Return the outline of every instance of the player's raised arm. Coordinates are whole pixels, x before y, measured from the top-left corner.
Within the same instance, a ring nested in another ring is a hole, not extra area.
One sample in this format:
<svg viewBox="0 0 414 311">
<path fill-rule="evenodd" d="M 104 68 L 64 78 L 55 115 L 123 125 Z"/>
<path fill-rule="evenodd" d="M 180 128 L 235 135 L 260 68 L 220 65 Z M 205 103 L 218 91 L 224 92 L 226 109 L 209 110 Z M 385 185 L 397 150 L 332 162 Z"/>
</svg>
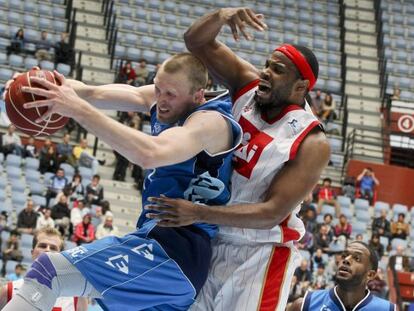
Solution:
<svg viewBox="0 0 414 311">
<path fill-rule="evenodd" d="M 303 298 L 299 298 L 295 300 L 287 309 L 287 311 L 300 311 L 302 310 Z"/>
<path fill-rule="evenodd" d="M 215 39 L 224 25 L 228 25 L 232 30 L 235 40 L 239 40 L 242 35 L 246 39 L 251 40 L 252 38 L 247 28 L 253 28 L 259 31 L 264 31 L 267 27 L 263 21 L 262 15 L 255 14 L 253 11 L 247 8 L 223 8 L 206 15 L 197 20 L 187 31 L 184 35 L 184 39 L 187 47 L 193 54 L 202 60 L 214 77 L 229 88 L 232 93 L 236 92 L 250 82 L 259 78 L 259 71 L 252 65 L 246 61 L 240 58 L 230 49 L 222 43 Z"/>
<path fill-rule="evenodd" d="M 102 109 L 111 109 L 121 111 L 138 111 L 143 112 L 149 110 L 150 105 L 154 103 L 155 90 L 154 85 L 148 85 L 139 87 L 135 87 L 125 84 L 112 84 L 97 86 L 87 85 L 80 81 L 70 79 L 66 79 L 67 83 L 74 89 L 78 96 L 87 101 L 96 107 Z"/>
</svg>

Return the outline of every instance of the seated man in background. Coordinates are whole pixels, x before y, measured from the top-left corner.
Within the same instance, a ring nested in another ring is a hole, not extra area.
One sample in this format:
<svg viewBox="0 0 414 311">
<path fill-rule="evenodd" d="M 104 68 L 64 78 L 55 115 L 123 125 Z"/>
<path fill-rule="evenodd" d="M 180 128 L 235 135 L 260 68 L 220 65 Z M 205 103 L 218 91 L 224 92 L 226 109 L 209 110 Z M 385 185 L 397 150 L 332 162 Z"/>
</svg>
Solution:
<svg viewBox="0 0 414 311">
<path fill-rule="evenodd" d="M 397 221 L 391 223 L 391 237 L 393 238 L 397 238 L 401 239 L 406 240 L 407 236 L 409 236 L 410 228 L 409 224 L 405 222 L 405 214 L 403 213 L 399 213 L 398 216 Z"/>
<path fill-rule="evenodd" d="M 100 176 L 98 175 L 94 175 L 90 184 L 87 185 L 86 190 L 86 199 L 89 206 L 92 205 L 101 205 L 101 204 L 104 199 L 104 190 L 103 186 L 99 183 L 100 181 Z"/>
<path fill-rule="evenodd" d="M 34 211 L 34 205 L 33 201 L 29 199 L 26 203 L 26 208 L 21 211 L 18 215 L 17 228 L 17 230 L 21 233 L 33 234 L 36 228 L 38 213 Z"/>
<path fill-rule="evenodd" d="M 335 212 L 337 217 L 339 217 L 341 212 L 340 206 L 335 197 L 334 191 L 331 186 L 332 182 L 333 181 L 329 178 L 324 178 L 323 180 L 323 184 L 319 191 L 318 196 L 317 214 L 321 214 L 323 205 L 325 204 L 332 205 L 335 207 Z"/>
<path fill-rule="evenodd" d="M 53 46 L 49 39 L 47 38 L 48 34 L 44 29 L 41 33 L 41 37 L 36 43 L 36 50 L 35 55 L 38 61 L 39 62 L 43 60 L 51 61 L 52 60 L 52 56 L 50 52 L 50 50 Z"/>
<path fill-rule="evenodd" d="M 357 177 L 357 181 L 359 182 L 359 186 L 360 196 L 365 199 L 369 201 L 371 206 L 373 203 L 374 193 L 375 187 L 379 186 L 379 184 L 380 184 L 373 171 L 371 167 L 366 167 Z"/>
</svg>

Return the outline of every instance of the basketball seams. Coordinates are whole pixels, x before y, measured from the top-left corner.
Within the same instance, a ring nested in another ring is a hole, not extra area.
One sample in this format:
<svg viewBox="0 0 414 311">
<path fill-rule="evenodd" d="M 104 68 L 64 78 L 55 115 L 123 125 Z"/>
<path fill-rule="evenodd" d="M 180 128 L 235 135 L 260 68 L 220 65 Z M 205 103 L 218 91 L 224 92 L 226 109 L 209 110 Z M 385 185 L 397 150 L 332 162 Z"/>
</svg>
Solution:
<svg viewBox="0 0 414 311">
<path fill-rule="evenodd" d="M 7 100 L 8 102 L 6 106 L 9 117 L 13 124 L 20 130 L 30 135 L 39 136 L 43 134 L 49 135 L 57 130 L 61 129 L 69 119 L 58 114 L 52 114 L 44 121 L 39 124 L 34 122 L 34 118 L 41 117 L 43 108 L 36 107 L 35 106 L 31 113 L 29 108 L 27 114 L 22 105 L 26 102 L 31 99 L 35 101 L 37 100 L 35 94 L 30 94 L 29 98 L 17 88 L 26 85 L 33 87 L 30 80 L 32 70 L 23 75 L 12 84 L 8 93 Z M 52 73 L 48 71 L 43 71 L 45 79 L 57 85 L 57 81 Z"/>
</svg>

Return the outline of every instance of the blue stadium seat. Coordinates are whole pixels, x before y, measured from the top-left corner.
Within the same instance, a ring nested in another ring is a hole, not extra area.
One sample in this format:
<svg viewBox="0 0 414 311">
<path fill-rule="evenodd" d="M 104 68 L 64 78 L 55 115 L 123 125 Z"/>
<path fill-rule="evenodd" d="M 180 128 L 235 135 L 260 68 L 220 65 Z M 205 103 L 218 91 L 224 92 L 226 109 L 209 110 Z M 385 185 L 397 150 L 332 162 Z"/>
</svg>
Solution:
<svg viewBox="0 0 414 311">
<path fill-rule="evenodd" d="M 177 17 L 173 14 L 168 14 L 166 15 L 165 15 L 164 19 L 166 24 L 175 25 L 176 25 L 177 21 Z"/>
<path fill-rule="evenodd" d="M 18 13 L 13 11 L 9 11 L 8 14 L 8 21 L 11 23 L 20 24 L 22 20 L 22 15 Z"/>
<path fill-rule="evenodd" d="M 170 41 L 167 40 L 163 38 L 159 38 L 155 40 L 155 46 L 157 49 L 166 50 L 169 48 Z"/>
<path fill-rule="evenodd" d="M 149 36 L 142 36 L 141 39 L 141 44 L 142 46 L 152 48 L 154 45 L 154 38 Z"/>
<path fill-rule="evenodd" d="M 385 202 L 380 201 L 376 201 L 374 207 L 374 217 L 378 217 L 380 214 L 382 209 L 388 210 L 386 211 L 389 212 L 390 208 L 389 204 Z"/>
<path fill-rule="evenodd" d="M 6 64 L 8 62 L 7 55 L 4 53 L 0 52 L 0 64 Z"/>
<path fill-rule="evenodd" d="M 46 198 L 43 196 L 36 195 L 32 195 L 32 197 L 31 197 L 33 201 L 35 206 L 46 206 Z"/>
<path fill-rule="evenodd" d="M 120 23 L 120 28 L 126 30 L 135 30 L 135 23 L 133 21 L 126 19 L 122 19 Z"/>
<path fill-rule="evenodd" d="M 362 234 L 366 233 L 367 229 L 367 224 L 365 222 L 357 221 L 356 222 L 352 222 L 352 231 L 353 235 Z"/>
<path fill-rule="evenodd" d="M 156 62 L 161 63 L 163 62 L 171 56 L 170 54 L 163 52 L 162 52 L 158 54 L 158 61 Z"/>
<path fill-rule="evenodd" d="M 23 193 L 25 191 L 26 187 L 26 183 L 25 183 L 20 180 L 14 179 L 15 180 L 11 180 L 11 188 L 13 192 L 19 192 Z"/>
<path fill-rule="evenodd" d="M 13 206 L 18 207 L 24 207 L 27 201 L 27 198 L 25 194 L 20 192 L 12 192 L 12 202 Z"/>
<path fill-rule="evenodd" d="M 163 19 L 163 15 L 161 13 L 154 11 L 155 12 L 150 12 L 149 16 L 149 20 L 156 23 L 161 23 Z M 151 3 L 152 3 L 152 1 L 148 2 Z"/>
<path fill-rule="evenodd" d="M 174 27 L 168 27 L 167 30 L 166 36 L 167 38 L 172 40 L 178 38 L 182 38 L 182 32 L 176 28 Z"/>
<path fill-rule="evenodd" d="M 119 9 L 119 12 L 120 16 L 127 17 L 132 17 L 133 15 L 133 10 L 127 5 L 123 6 Z"/>
<path fill-rule="evenodd" d="M 135 48 L 129 47 L 128 49 L 127 47 L 126 54 L 127 58 L 131 60 L 137 60 L 139 59 L 141 55 L 141 51 Z"/>
<path fill-rule="evenodd" d="M 35 158 L 33 158 L 27 157 L 25 160 L 25 169 L 28 170 L 38 170 L 39 166 L 39 159 Z"/>
<path fill-rule="evenodd" d="M 59 32 L 65 32 L 67 28 L 67 22 L 60 20 L 53 20 L 53 27 L 54 31 Z"/>
<path fill-rule="evenodd" d="M 335 214 L 335 207 L 330 205 L 324 205 L 322 206 L 322 210 L 321 214 L 325 215 L 326 214 L 336 215 Z"/>
<path fill-rule="evenodd" d="M 44 70 L 48 70 L 53 71 L 54 69 L 54 63 L 46 60 L 42 60 L 44 61 L 41 61 L 39 65 L 40 65 L 40 68 Z"/>
<path fill-rule="evenodd" d="M 28 13 L 26 13 L 23 18 L 23 22 L 26 27 L 28 26 L 31 27 L 37 27 L 38 23 L 38 21 L 37 17 L 32 15 Z M 26 33 L 25 31 L 25 35 L 26 37 Z"/>
<path fill-rule="evenodd" d="M 165 32 L 165 28 L 161 25 L 160 25 L 157 24 L 152 26 L 152 34 L 162 36 L 164 36 Z"/>
<path fill-rule="evenodd" d="M 15 167 L 19 168 L 21 166 L 22 162 L 22 157 L 14 154 L 9 154 L 6 159 L 6 166 L 9 167 Z"/>
<path fill-rule="evenodd" d="M 20 68 L 23 67 L 23 57 L 19 55 L 15 55 L 13 54 L 9 56 L 9 65 L 12 67 L 16 67 Z"/>
<path fill-rule="evenodd" d="M 34 43 L 28 43 L 26 42 L 24 46 L 24 47 L 26 51 L 34 54 L 36 50 L 36 47 Z"/>
<path fill-rule="evenodd" d="M 340 68 L 332 66 L 329 66 L 328 69 L 328 77 L 331 78 L 340 78 L 341 74 Z"/>
<path fill-rule="evenodd" d="M 348 220 L 352 220 L 353 214 L 350 208 L 348 207 L 349 208 L 344 207 L 346 208 L 341 208 L 341 214 L 345 215 L 346 216 Z"/>
<path fill-rule="evenodd" d="M 44 4 L 39 4 L 38 9 L 39 16 L 40 15 L 47 16 L 52 16 L 52 9 L 51 11 L 52 7 L 50 5 Z"/>
<path fill-rule="evenodd" d="M 148 16 L 147 10 L 138 8 L 135 12 L 135 18 L 138 20 L 142 21 L 146 21 Z"/>
<path fill-rule="evenodd" d="M 26 57 L 24 61 L 24 68 L 28 70 L 29 70 L 34 67 L 37 66 L 38 66 L 38 62 L 37 59 L 30 57 Z"/>
<path fill-rule="evenodd" d="M 38 195 L 44 195 L 45 193 L 45 189 L 44 185 L 38 182 L 30 182 L 29 185 L 30 192 L 33 196 L 34 194 Z"/>
<path fill-rule="evenodd" d="M 31 170 L 27 170 L 25 176 L 28 183 L 34 182 L 38 182 L 40 179 L 40 173 L 39 171 Z"/>
<path fill-rule="evenodd" d="M 189 27 L 194 21 L 194 19 L 189 17 L 181 17 L 179 20 L 179 24 L 184 27 Z"/>
<path fill-rule="evenodd" d="M 68 76 L 70 74 L 71 70 L 71 69 L 70 65 L 65 64 L 61 63 L 58 63 L 56 70 L 60 73 L 64 75 L 64 76 Z"/>
<path fill-rule="evenodd" d="M 158 59 L 157 54 L 155 51 L 149 50 L 144 50 L 142 53 L 142 57 L 146 59 L 149 63 L 156 63 Z"/>
<path fill-rule="evenodd" d="M 183 52 L 185 49 L 185 44 L 181 41 L 173 41 L 171 47 L 172 50 L 177 53 Z"/>
<path fill-rule="evenodd" d="M 397 238 L 393 238 L 391 241 L 391 245 L 393 250 L 396 250 L 398 246 L 400 246 L 404 249 L 408 248 L 407 247 L 408 242 L 405 240 Z"/>
<path fill-rule="evenodd" d="M 93 179 L 92 178 L 92 174 L 93 176 L 92 170 L 90 168 L 82 167 L 77 168 L 79 169 L 79 173 L 82 177 L 82 179 L 89 180 Z"/>
<path fill-rule="evenodd" d="M 341 82 L 334 80 L 328 80 L 326 83 L 326 89 L 332 93 L 338 94 L 341 93 L 341 86 L 342 88 Z"/>
<path fill-rule="evenodd" d="M 5 191 L 4 188 L 2 189 L 0 189 L 0 201 L 2 202 L 1 205 L 3 204 L 6 199 L 7 196 Z"/>
<path fill-rule="evenodd" d="M 62 7 L 57 6 L 53 6 L 52 11 L 52 16 L 55 18 L 60 18 L 64 19 L 66 16 L 66 9 Z"/>
<path fill-rule="evenodd" d="M 338 195 L 337 200 L 341 207 L 349 208 L 351 204 L 351 199 L 349 197 L 343 196 L 339 196 Z"/>
<path fill-rule="evenodd" d="M 207 12 L 206 8 L 198 6 L 195 6 L 193 9 L 193 15 L 196 16 L 200 17 L 201 16 L 205 15 Z"/>
<path fill-rule="evenodd" d="M 40 17 L 38 21 L 39 28 L 44 29 L 52 29 L 52 21 L 50 19 L 42 17 Z"/>
<path fill-rule="evenodd" d="M 19 1 L 9 1 L 9 9 L 17 10 L 21 11 L 19 10 L 22 10 L 22 3 Z"/>
<path fill-rule="evenodd" d="M 388 237 L 382 236 L 380 236 L 380 243 L 383 245 L 384 249 L 388 249 L 387 248 L 389 244 L 389 241 Z"/>
<path fill-rule="evenodd" d="M 364 211 L 368 211 L 369 205 L 369 201 L 364 199 L 357 198 L 354 202 L 355 209 L 360 209 Z"/>
<path fill-rule="evenodd" d="M 150 8 L 156 10 L 160 10 L 161 8 L 161 1 L 157 0 L 150 0 L 152 1 L 148 1 L 148 8 Z"/>
<path fill-rule="evenodd" d="M 174 1 L 164 1 L 163 10 L 166 11 L 175 13 L 175 10 L 177 6 L 177 3 Z"/>
<path fill-rule="evenodd" d="M 130 45 L 131 45 L 135 46 L 139 40 L 138 35 L 137 35 L 134 33 L 129 33 L 125 34 L 125 35 L 123 39 L 124 42 Z"/>
<path fill-rule="evenodd" d="M 392 207 L 393 212 L 394 216 L 399 216 L 398 215 L 399 213 L 403 213 L 404 215 L 407 214 L 408 210 L 408 207 L 406 205 L 398 204 L 394 204 Z M 395 217 L 393 218 L 396 219 Z"/>
<path fill-rule="evenodd" d="M 115 48 L 115 57 L 124 58 L 126 54 L 126 49 L 125 47 L 120 45 L 116 45 Z"/>
</svg>

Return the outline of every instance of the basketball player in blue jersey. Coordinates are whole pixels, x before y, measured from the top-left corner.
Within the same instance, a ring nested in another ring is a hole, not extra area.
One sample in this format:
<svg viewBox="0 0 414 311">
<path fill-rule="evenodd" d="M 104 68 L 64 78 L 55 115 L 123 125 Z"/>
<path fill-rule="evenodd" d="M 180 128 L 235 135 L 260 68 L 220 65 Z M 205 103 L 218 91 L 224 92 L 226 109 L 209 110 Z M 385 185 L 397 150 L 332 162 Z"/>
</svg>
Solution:
<svg viewBox="0 0 414 311">
<path fill-rule="evenodd" d="M 153 85 L 136 88 L 126 85 L 87 86 L 80 82 L 66 79 L 55 71 L 55 78 L 60 81 L 61 87 L 39 79 L 32 79 L 47 89 L 27 88 L 23 90 L 47 98 L 26 105 L 26 107 L 48 107 L 45 118 L 54 113 L 72 117 L 88 130 L 107 143 L 132 162 L 151 170 L 146 178 L 142 197 L 144 205 L 148 204 L 148 197 L 163 195 L 186 199 L 203 204 L 225 204 L 230 197 L 229 186 L 231 167 L 231 152 L 241 141 L 241 129 L 231 116 L 231 104 L 229 96 L 225 93 L 208 101 L 204 99 L 204 88 L 207 82 L 207 70 L 197 58 L 187 52 L 169 58 L 159 70 Z M 138 222 L 137 231 L 120 238 L 109 237 L 56 254 L 44 254 L 37 259 L 27 274 L 24 284 L 19 292 L 3 310 L 51 310 L 57 297 L 64 296 L 83 296 L 96 297 L 104 310 L 163 310 L 188 310 L 205 281 L 211 257 L 210 239 L 216 234 L 217 226 L 199 223 L 174 229 L 158 227 L 156 221 L 148 219 L 144 211 Z M 102 113 L 96 107 L 127 111 L 150 111 L 152 136 L 139 132 L 119 123 Z"/>
<path fill-rule="evenodd" d="M 308 291 L 304 298 L 300 298 L 293 303 L 287 311 L 355 311 L 359 310 L 364 311 L 369 311 L 373 310 L 378 311 L 391 311 L 396 310 L 396 306 L 385 300 L 372 295 L 367 287 L 367 282 L 375 277 L 378 266 L 378 258 L 374 250 L 364 243 L 359 241 L 356 241 L 351 243 L 343 253 L 341 259 L 337 264 L 337 271 L 335 277 L 336 285 L 333 289 L 327 290 Z"/>
</svg>

